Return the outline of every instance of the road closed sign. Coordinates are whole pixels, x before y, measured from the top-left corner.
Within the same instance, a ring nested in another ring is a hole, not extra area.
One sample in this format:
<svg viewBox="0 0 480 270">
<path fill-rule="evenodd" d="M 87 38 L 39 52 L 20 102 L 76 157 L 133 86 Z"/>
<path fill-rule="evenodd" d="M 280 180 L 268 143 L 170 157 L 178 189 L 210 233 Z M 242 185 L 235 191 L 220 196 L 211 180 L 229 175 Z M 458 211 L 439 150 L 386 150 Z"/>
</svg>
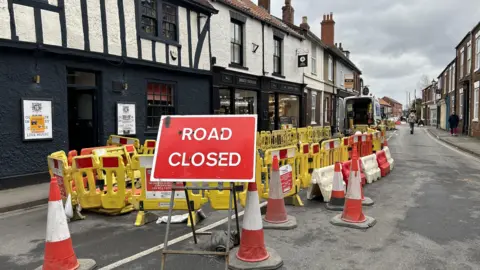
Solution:
<svg viewBox="0 0 480 270">
<path fill-rule="evenodd" d="M 208 115 L 202 116 L 194 115 L 192 116 L 165 116 L 161 118 L 156 147 L 151 181 L 186 182 L 255 182 L 256 143 L 257 115 Z"/>
</svg>

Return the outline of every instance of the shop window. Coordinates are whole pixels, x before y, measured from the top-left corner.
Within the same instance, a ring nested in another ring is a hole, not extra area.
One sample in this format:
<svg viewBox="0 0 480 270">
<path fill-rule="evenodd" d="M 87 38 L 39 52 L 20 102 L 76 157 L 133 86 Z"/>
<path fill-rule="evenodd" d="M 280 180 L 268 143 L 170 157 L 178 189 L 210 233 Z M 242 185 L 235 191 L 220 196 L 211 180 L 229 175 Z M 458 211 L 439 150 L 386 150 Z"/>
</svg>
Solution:
<svg viewBox="0 0 480 270">
<path fill-rule="evenodd" d="M 67 76 L 67 84 L 70 85 L 81 86 L 85 87 L 87 86 L 96 87 L 97 83 L 96 82 L 96 74 L 91 72 L 74 71 L 70 70 L 69 69 Z"/>
<path fill-rule="evenodd" d="M 279 75 L 283 74 L 282 73 L 282 51 L 281 44 L 282 46 L 282 41 L 280 38 L 274 37 L 274 46 L 273 65 L 273 73 Z"/>
<path fill-rule="evenodd" d="M 235 93 L 235 114 L 257 114 L 257 92 L 253 91 L 240 90 L 236 90 Z"/>
<path fill-rule="evenodd" d="M 219 114 L 231 114 L 231 93 L 230 89 L 221 89 L 219 90 L 220 100 L 220 109 Z"/>
<path fill-rule="evenodd" d="M 158 129 L 161 116 L 166 115 L 175 115 L 174 96 L 174 84 L 158 83 L 152 82 L 147 83 L 147 129 Z"/>
<path fill-rule="evenodd" d="M 177 7 L 169 3 L 164 2 L 160 0 L 140 0 L 141 4 L 141 28 L 143 32 L 151 36 L 160 38 L 168 40 L 178 41 L 177 22 Z"/>
<path fill-rule="evenodd" d="M 317 124 L 316 119 L 316 102 L 317 94 L 316 92 L 312 92 L 311 99 L 311 124 Z"/>
<path fill-rule="evenodd" d="M 231 63 L 243 66 L 243 24 L 235 20 L 231 20 Z"/>
<path fill-rule="evenodd" d="M 298 127 L 300 107 L 299 97 L 294 95 L 279 95 L 279 108 L 280 128 Z"/>
</svg>

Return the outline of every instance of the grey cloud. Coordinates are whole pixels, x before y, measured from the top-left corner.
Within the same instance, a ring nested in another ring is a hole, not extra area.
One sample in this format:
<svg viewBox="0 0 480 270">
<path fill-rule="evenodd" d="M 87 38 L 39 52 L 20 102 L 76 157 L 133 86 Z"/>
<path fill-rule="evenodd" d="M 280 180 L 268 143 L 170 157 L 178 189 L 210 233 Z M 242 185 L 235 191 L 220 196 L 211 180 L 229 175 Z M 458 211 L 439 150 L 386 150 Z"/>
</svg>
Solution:
<svg viewBox="0 0 480 270">
<path fill-rule="evenodd" d="M 361 0 L 340 0 L 336 1 L 324 0 L 291 0 L 295 10 L 295 22 L 299 25 L 302 16 L 308 16 L 308 20 L 312 30 L 320 37 L 320 24 L 323 14 L 333 12 L 336 23 L 335 28 L 335 36 L 336 42 L 342 42 L 343 46 L 351 51 L 352 58 L 362 71 L 366 83 L 370 85 L 370 89 L 379 96 L 388 95 L 400 101 L 405 101 L 405 90 L 414 90 L 422 74 L 426 74 L 431 78 L 436 77 L 455 56 L 455 47 L 471 28 L 478 23 L 480 16 L 480 1 L 476 0 Z M 284 0 L 272 0 L 272 13 L 278 17 L 282 15 L 281 8 L 284 4 Z"/>
</svg>

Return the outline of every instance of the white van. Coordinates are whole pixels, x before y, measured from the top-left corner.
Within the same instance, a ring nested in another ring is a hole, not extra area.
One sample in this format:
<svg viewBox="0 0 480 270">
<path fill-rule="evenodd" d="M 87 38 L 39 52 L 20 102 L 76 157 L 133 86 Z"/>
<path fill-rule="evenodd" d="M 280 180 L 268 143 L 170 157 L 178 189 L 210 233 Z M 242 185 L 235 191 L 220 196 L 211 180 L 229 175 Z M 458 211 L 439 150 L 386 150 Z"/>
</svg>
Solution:
<svg viewBox="0 0 480 270">
<path fill-rule="evenodd" d="M 345 116 L 344 119 L 343 131 L 345 135 L 351 134 L 353 129 L 357 125 L 362 125 L 375 126 L 381 123 L 381 115 L 380 104 L 377 98 L 373 96 L 365 95 L 363 96 L 348 97 L 344 99 Z"/>
</svg>

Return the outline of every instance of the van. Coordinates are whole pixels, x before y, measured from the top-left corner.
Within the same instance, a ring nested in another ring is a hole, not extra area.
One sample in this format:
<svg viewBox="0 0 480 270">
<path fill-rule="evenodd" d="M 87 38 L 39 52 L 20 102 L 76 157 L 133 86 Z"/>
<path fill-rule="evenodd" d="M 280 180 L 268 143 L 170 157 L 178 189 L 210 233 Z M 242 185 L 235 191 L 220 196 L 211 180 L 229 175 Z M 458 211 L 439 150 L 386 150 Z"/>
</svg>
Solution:
<svg viewBox="0 0 480 270">
<path fill-rule="evenodd" d="M 360 96 L 348 97 L 344 99 L 344 110 L 345 114 L 343 127 L 345 135 L 352 135 L 354 128 L 358 125 L 367 125 L 370 127 L 378 126 L 381 122 L 381 115 L 380 104 L 377 98 L 373 96 L 363 95 L 365 96 Z"/>
</svg>

